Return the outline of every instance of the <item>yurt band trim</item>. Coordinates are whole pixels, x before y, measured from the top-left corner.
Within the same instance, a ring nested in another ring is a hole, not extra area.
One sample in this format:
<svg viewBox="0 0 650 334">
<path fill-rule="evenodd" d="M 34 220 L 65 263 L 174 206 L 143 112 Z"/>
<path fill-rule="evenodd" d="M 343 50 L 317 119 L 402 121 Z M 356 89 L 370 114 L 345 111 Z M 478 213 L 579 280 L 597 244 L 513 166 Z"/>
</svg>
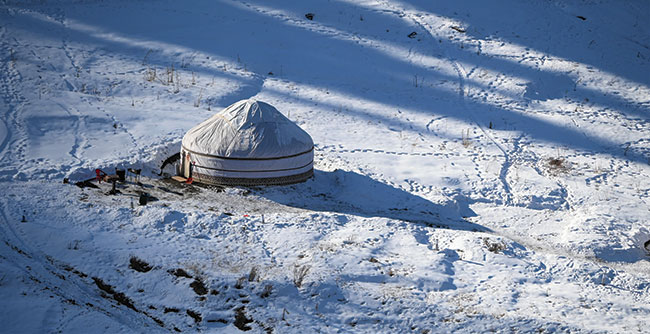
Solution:
<svg viewBox="0 0 650 334">
<path fill-rule="evenodd" d="M 204 180 L 208 180 L 214 183 L 222 185 L 281 185 L 294 183 L 304 181 L 313 175 L 313 168 L 308 171 L 300 174 L 279 177 L 263 178 L 235 178 L 212 176 L 199 173 L 195 174 L 195 178 L 200 181 Z"/>
<path fill-rule="evenodd" d="M 290 158 L 295 157 L 309 153 L 313 151 L 314 147 L 307 151 L 291 155 L 279 157 L 259 158 L 247 158 L 229 157 L 225 157 L 207 154 L 196 152 L 188 149 L 183 145 L 182 144 L 182 149 L 192 154 L 207 157 L 228 160 L 276 160 Z"/>
<path fill-rule="evenodd" d="M 271 172 L 275 172 L 286 171 L 302 169 L 312 164 L 314 162 L 309 162 L 309 163 L 303 166 L 299 167 L 283 169 L 267 170 L 233 170 L 221 169 L 210 167 L 206 167 L 197 165 L 193 165 L 193 168 L 200 168 L 225 172 L 229 172 L 250 173 L 256 173 Z"/>
</svg>

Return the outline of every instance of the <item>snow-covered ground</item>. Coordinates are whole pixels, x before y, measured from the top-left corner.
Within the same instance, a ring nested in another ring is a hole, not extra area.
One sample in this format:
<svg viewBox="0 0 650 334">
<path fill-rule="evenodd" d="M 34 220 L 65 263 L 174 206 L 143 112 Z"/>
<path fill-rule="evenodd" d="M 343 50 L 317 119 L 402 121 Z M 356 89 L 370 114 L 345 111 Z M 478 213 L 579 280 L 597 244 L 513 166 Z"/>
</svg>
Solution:
<svg viewBox="0 0 650 334">
<path fill-rule="evenodd" d="M 0 317 L 3 333 L 229 332 L 298 333 L 323 332 L 445 333 L 450 332 L 650 332 L 650 263 L 642 244 L 650 238 L 650 3 L 646 1 L 393 1 L 373 0 L 285 1 L 22 1 L 0 0 L 0 237 Z M 250 97 L 270 103 L 311 134 L 316 144 L 315 176 L 303 184 L 277 187 L 219 189 L 179 185 L 157 176 L 161 161 L 178 150 L 185 131 L 235 101 Z M 93 177 L 95 167 L 111 172 L 115 167 L 143 168 L 142 188 L 131 182 L 120 186 L 121 195 L 106 195 L 110 187 L 80 189 L 61 180 L 77 181 Z M 147 206 L 138 205 L 137 190 L 153 196 Z"/>
</svg>

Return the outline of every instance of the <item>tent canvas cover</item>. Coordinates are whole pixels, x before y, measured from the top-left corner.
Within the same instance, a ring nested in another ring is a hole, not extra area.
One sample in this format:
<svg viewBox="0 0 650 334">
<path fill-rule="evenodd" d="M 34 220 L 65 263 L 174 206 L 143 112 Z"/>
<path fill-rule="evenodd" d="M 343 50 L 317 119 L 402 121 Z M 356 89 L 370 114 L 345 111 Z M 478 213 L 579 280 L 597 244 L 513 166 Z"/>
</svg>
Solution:
<svg viewBox="0 0 650 334">
<path fill-rule="evenodd" d="M 313 140 L 306 132 L 269 104 L 252 98 L 234 103 L 188 131 L 182 140 L 180 174 L 203 183 L 234 185 L 285 184 L 304 181 L 313 175 Z"/>
</svg>

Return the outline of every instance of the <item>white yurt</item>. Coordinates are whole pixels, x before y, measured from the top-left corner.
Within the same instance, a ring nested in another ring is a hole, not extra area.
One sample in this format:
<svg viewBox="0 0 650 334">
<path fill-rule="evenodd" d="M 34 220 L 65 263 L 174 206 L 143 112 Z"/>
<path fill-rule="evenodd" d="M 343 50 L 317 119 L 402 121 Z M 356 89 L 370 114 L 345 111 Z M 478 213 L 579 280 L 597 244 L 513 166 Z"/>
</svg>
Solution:
<svg viewBox="0 0 650 334">
<path fill-rule="evenodd" d="M 180 174 L 185 177 L 203 183 L 229 185 L 270 185 L 294 183 L 304 181 L 313 175 L 313 141 L 309 134 L 287 118 L 271 105 L 254 99 L 247 99 L 234 103 L 188 131 L 182 140 Z"/>
</svg>

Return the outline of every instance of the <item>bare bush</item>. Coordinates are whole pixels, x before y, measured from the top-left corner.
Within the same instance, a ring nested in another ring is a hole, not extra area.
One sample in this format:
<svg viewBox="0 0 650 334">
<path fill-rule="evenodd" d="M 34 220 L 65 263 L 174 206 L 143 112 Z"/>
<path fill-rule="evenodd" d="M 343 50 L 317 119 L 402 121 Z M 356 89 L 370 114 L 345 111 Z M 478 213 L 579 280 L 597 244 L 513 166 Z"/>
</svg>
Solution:
<svg viewBox="0 0 650 334">
<path fill-rule="evenodd" d="M 563 158 L 552 158 L 548 159 L 546 166 L 548 171 L 553 175 L 563 174 L 568 172 L 571 168 L 570 163 Z"/>
<path fill-rule="evenodd" d="M 166 82 L 168 84 L 173 84 L 174 82 L 174 73 L 175 75 L 174 65 L 172 64 L 171 66 L 166 68 L 167 79 Z"/>
<path fill-rule="evenodd" d="M 469 138 L 469 134 L 470 130 L 468 128 L 467 130 L 462 132 L 462 145 L 466 148 L 468 148 L 472 143 L 471 139 Z"/>
<path fill-rule="evenodd" d="M 310 270 L 310 266 L 309 265 L 305 265 L 301 266 L 297 265 L 293 267 L 293 282 L 296 287 L 299 288 L 302 286 L 304 279 Z"/>
<path fill-rule="evenodd" d="M 272 292 L 273 286 L 269 284 L 266 284 L 264 288 L 260 295 L 261 298 L 265 298 L 269 297 Z"/>
<path fill-rule="evenodd" d="M 246 281 L 247 277 L 245 276 L 241 276 L 237 281 L 234 287 L 237 289 L 242 289 L 245 281 Z"/>
<path fill-rule="evenodd" d="M 493 242 L 488 238 L 484 238 L 483 241 L 484 245 L 488 250 L 489 251 L 497 254 L 507 249 L 507 245 L 502 241 Z"/>
<path fill-rule="evenodd" d="M 202 98 L 203 90 L 203 88 L 201 88 L 199 94 L 198 98 L 197 99 L 194 104 L 194 107 L 198 108 L 199 106 L 200 108 L 200 103 Z"/>
<path fill-rule="evenodd" d="M 258 269 L 255 265 L 254 267 L 252 267 L 249 273 L 248 277 L 248 281 L 251 282 L 256 281 L 259 277 Z"/>
<path fill-rule="evenodd" d="M 144 79 L 149 82 L 152 82 L 156 80 L 157 76 L 157 72 L 155 68 L 148 67 L 145 71 L 144 75 Z"/>
</svg>

